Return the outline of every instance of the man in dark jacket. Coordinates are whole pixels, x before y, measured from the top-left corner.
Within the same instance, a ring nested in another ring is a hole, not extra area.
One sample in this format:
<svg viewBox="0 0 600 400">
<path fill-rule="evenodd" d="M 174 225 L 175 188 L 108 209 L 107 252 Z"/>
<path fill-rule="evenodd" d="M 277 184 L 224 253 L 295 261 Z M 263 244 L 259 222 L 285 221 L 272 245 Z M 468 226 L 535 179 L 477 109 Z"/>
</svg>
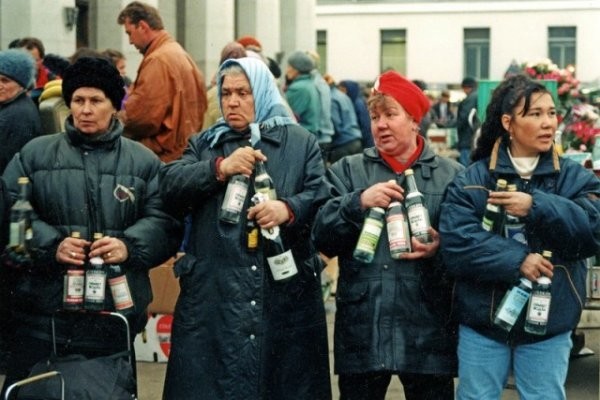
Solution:
<svg viewBox="0 0 600 400">
<path fill-rule="evenodd" d="M 458 140 L 457 147 L 459 151 L 459 162 L 465 166 L 469 166 L 471 154 L 474 144 L 474 136 L 479 127 L 479 123 L 477 115 L 477 105 L 478 101 L 477 92 L 477 81 L 473 78 L 467 77 L 462 80 L 461 86 L 466 96 L 459 104 L 456 119 L 456 124 Z"/>
<path fill-rule="evenodd" d="M 456 373 L 456 337 L 449 317 L 450 285 L 442 271 L 441 261 L 438 256 L 439 240 L 436 229 L 439 218 L 439 208 L 446 186 L 462 168 L 457 162 L 436 156 L 419 133 L 419 122 L 429 108 L 429 101 L 418 87 L 397 73 L 390 70 L 377 79 L 369 103 L 375 147 L 366 149 L 363 153 L 342 158 L 327 171 L 315 201 L 320 207 L 313 229 L 313 238 L 319 250 L 329 257 L 338 256 L 340 268 L 336 298 L 337 309 L 334 338 L 335 371 L 339 376 L 340 397 L 345 400 L 383 400 L 392 375 L 398 375 L 403 385 L 406 400 L 435 399 L 454 399 L 453 378 Z M 374 207 L 387 208 L 392 200 L 404 201 L 407 191 L 400 186 L 405 181 L 403 171 L 412 168 L 431 220 L 431 243 L 422 243 L 412 237 L 412 251 L 397 259 L 391 258 L 387 230 L 383 230 L 372 263 L 359 262 L 352 257 L 367 210 Z"/>
</svg>

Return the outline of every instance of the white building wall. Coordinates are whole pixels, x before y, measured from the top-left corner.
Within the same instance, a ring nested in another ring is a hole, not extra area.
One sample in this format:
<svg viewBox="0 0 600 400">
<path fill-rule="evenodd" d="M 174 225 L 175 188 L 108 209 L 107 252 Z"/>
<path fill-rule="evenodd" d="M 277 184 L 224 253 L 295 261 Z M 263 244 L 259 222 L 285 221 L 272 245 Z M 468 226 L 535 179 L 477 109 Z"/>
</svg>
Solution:
<svg viewBox="0 0 600 400">
<path fill-rule="evenodd" d="M 380 73 L 380 29 L 405 29 L 407 45 L 407 76 L 413 79 L 421 79 L 431 83 L 457 83 L 463 78 L 463 28 L 490 28 L 490 79 L 501 79 L 513 59 L 520 63 L 547 57 L 548 48 L 547 33 L 549 26 L 577 26 L 577 77 L 584 82 L 593 81 L 600 77 L 600 53 L 597 49 L 597 39 L 600 35 L 600 1 L 570 1 L 526 2 L 422 3 L 317 6 L 316 29 L 327 31 L 328 72 L 338 79 L 351 79 L 371 81 Z"/>
</svg>

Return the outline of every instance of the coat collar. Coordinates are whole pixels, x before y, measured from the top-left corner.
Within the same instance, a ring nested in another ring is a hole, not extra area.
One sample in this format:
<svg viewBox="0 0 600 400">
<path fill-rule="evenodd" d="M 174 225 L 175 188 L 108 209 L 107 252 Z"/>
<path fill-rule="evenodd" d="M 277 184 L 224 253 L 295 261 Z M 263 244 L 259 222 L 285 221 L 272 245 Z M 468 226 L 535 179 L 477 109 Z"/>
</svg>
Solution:
<svg viewBox="0 0 600 400">
<path fill-rule="evenodd" d="M 421 173 L 422 177 L 426 179 L 431 177 L 432 170 L 439 166 L 439 161 L 436 154 L 432 148 L 428 144 L 426 140 L 424 144 L 423 150 L 419 158 L 415 161 L 411 167 L 412 169 L 415 166 L 419 166 L 422 172 Z M 374 162 L 378 162 L 384 164 L 391 169 L 391 167 L 380 157 L 379 152 L 375 147 L 371 147 L 363 150 L 364 157 Z"/>
<path fill-rule="evenodd" d="M 80 147 L 87 150 L 91 150 L 99 148 L 112 148 L 120 137 L 122 133 L 123 127 L 121 123 L 117 119 L 113 119 L 107 132 L 96 136 L 85 135 L 78 131 L 73 125 L 72 120 L 72 116 L 69 116 L 66 121 L 65 126 L 66 135 L 73 146 Z"/>
<path fill-rule="evenodd" d="M 509 157 L 506 143 L 502 138 L 498 138 L 495 143 L 492 150 L 489 161 L 489 170 L 493 172 L 506 173 L 514 173 L 515 169 Z M 540 161 L 534 172 L 534 175 L 538 174 L 555 173 L 560 172 L 560 167 L 559 156 L 553 145 L 551 150 L 540 154 Z"/>
</svg>

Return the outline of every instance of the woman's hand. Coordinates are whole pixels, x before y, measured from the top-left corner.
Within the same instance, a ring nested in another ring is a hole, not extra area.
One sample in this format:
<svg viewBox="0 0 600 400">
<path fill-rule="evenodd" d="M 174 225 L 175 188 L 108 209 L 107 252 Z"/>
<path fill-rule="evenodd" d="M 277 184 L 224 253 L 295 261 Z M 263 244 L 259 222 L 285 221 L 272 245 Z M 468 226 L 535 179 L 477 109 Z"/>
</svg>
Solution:
<svg viewBox="0 0 600 400">
<path fill-rule="evenodd" d="M 278 226 L 288 221 L 290 218 L 289 212 L 287 206 L 283 201 L 277 200 L 267 200 L 249 208 L 247 218 L 250 219 L 254 219 L 261 228 L 268 229 Z"/>
<path fill-rule="evenodd" d="M 508 214 L 519 217 L 523 217 L 527 216 L 532 206 L 532 196 L 526 193 L 517 191 L 513 192 L 498 191 L 494 191 L 489 193 L 488 202 L 489 203 L 503 206 Z"/>
<path fill-rule="evenodd" d="M 414 237 L 411 237 L 411 241 L 412 251 L 409 253 L 404 253 L 401 255 L 401 259 L 410 259 L 429 258 L 435 255 L 440 245 L 439 233 L 433 228 L 431 227 L 427 230 L 432 239 L 432 243 L 423 243 Z"/>
<path fill-rule="evenodd" d="M 90 245 L 90 242 L 80 238 L 66 237 L 59 245 L 55 257 L 57 262 L 62 264 L 83 265 L 87 256 L 86 251 L 86 247 Z"/>
<path fill-rule="evenodd" d="M 258 160 L 266 161 L 267 159 L 260 150 L 256 150 L 248 145 L 237 149 L 227 157 L 222 160 L 219 165 L 219 174 L 226 179 L 234 175 L 240 174 L 248 176 L 252 174 L 255 162 Z"/>
<path fill-rule="evenodd" d="M 128 258 L 128 250 L 124 242 L 120 239 L 108 236 L 105 236 L 93 242 L 90 247 L 89 258 L 96 257 L 102 257 L 106 263 L 116 264 L 125 262 Z"/>
<path fill-rule="evenodd" d="M 360 196 L 361 206 L 362 210 L 377 207 L 387 208 L 392 200 L 404 201 L 403 192 L 404 194 L 404 189 L 394 181 L 389 181 L 387 182 L 378 183 L 364 190 Z"/>
<path fill-rule="evenodd" d="M 544 276 L 551 278 L 553 277 L 553 269 L 554 267 L 552 263 L 541 255 L 536 253 L 530 253 L 525 259 L 521 265 L 520 268 L 521 275 L 533 282 L 535 282 L 539 277 Z"/>
</svg>

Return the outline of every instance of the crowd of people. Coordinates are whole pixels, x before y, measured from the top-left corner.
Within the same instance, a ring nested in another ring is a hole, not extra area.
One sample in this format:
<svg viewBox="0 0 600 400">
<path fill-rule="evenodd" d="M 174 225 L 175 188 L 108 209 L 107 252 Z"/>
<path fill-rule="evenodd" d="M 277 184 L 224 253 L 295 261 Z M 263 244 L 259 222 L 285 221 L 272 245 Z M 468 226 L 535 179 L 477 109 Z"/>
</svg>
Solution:
<svg viewBox="0 0 600 400">
<path fill-rule="evenodd" d="M 135 0 L 122 9 L 116 22 L 143 56 L 135 78 L 127 79 L 124 55 L 116 50 L 78 49 L 70 58 L 47 54 L 39 38 L 20 38 L 0 54 L 0 135 L 4 143 L 0 156 L 0 248 L 0 313 L 5 321 L 0 330 L 0 343 L 8 356 L 2 397 L 9 385 L 28 376 L 34 364 L 54 353 L 78 352 L 90 357 L 118 351 L 113 329 L 88 319 L 74 325 L 70 316 L 53 314 L 63 306 L 65 273 L 71 267 L 85 268 L 95 256 L 122 269 L 130 287 L 133 307 L 127 314 L 132 340 L 145 326 L 151 293 L 148 271 L 183 251 L 172 268 L 182 288 L 175 309 L 163 399 L 274 399 L 332 399 L 326 317 L 320 284 L 324 261 L 337 257 L 339 266 L 334 334 L 334 367 L 342 400 L 384 399 L 393 376 L 401 381 L 406 399 L 499 399 L 511 372 L 521 399 L 564 399 L 572 331 L 577 325 L 585 296 L 585 259 L 597 254 L 600 243 L 600 179 L 576 162 L 559 157 L 553 146 L 558 110 L 547 88 L 521 75 L 508 77 L 494 90 L 482 122 L 477 117 L 477 81 L 467 76 L 461 84 L 466 97 L 455 108 L 446 90 L 435 100 L 427 95 L 424 83 L 391 70 L 379 74 L 366 98 L 360 83 L 320 73 L 317 53 L 299 50 L 288 55 L 284 68 L 266 54 L 257 38 L 245 36 L 223 46 L 217 72 L 207 82 L 192 58 L 164 28 L 158 9 Z M 541 277 L 552 279 L 544 333 L 526 329 L 526 311 L 517 314 L 510 330 L 494 322 L 503 294 L 525 279 L 535 290 Z M 12 243 L 11 205 L 20 197 L 20 177 L 28 177 L 31 233 L 22 249 Z M 426 136 L 429 125 L 457 129 L 459 160 L 437 155 Z M 68 113 L 59 132 L 43 132 L 38 108 L 50 98 L 60 98 Z M 393 233 L 391 216 L 368 230 L 373 209 L 382 212 L 400 203 L 408 207 L 402 214 L 411 230 Z M 519 229 L 519 238 L 485 224 L 490 208 Z M 356 258 L 355 250 L 364 230 L 372 236 L 372 261 Z M 516 190 L 496 191 L 498 180 L 508 181 Z M 406 247 L 400 256 L 389 251 L 400 239 Z M 104 307 L 114 311 L 116 304 L 107 300 Z M 50 335 L 51 318 L 55 318 L 55 335 Z"/>
</svg>

